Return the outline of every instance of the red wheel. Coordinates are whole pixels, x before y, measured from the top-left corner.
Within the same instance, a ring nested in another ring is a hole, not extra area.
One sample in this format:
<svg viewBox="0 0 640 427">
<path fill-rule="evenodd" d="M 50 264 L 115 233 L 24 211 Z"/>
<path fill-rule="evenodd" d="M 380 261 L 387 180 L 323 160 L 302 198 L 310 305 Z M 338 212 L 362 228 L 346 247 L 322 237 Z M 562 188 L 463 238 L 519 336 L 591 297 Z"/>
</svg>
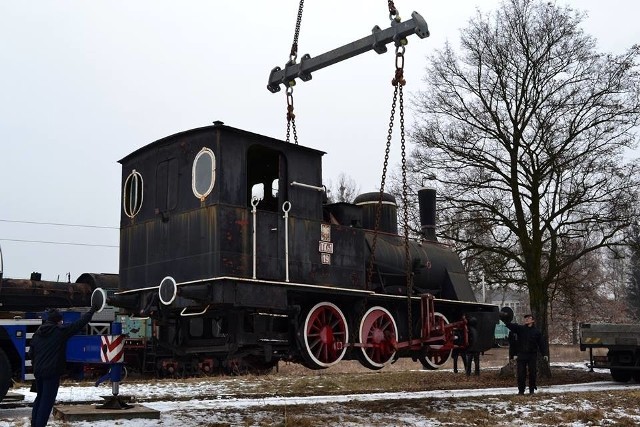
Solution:
<svg viewBox="0 0 640 427">
<path fill-rule="evenodd" d="M 359 331 L 359 342 L 369 346 L 361 348 L 362 354 L 361 363 L 365 366 L 371 369 L 381 369 L 392 361 L 396 353 L 396 347 L 398 331 L 396 323 L 389 311 L 382 307 L 377 306 L 369 309 L 364 315 L 361 321 Z"/>
<path fill-rule="evenodd" d="M 435 370 L 440 368 L 450 359 L 453 349 L 451 348 L 447 350 L 442 350 L 442 345 L 430 345 L 420 357 L 418 357 L 425 369 Z M 436 311 L 434 314 L 437 323 L 439 322 L 439 318 L 443 320 L 445 325 L 449 323 L 448 319 L 442 314 Z"/>
<path fill-rule="evenodd" d="M 348 329 L 346 319 L 341 310 L 334 304 L 327 302 L 320 302 L 308 311 L 304 325 L 304 334 L 305 356 L 310 368 L 317 369 L 327 368 L 337 363 L 342 359 L 346 352 L 348 339 Z"/>
</svg>

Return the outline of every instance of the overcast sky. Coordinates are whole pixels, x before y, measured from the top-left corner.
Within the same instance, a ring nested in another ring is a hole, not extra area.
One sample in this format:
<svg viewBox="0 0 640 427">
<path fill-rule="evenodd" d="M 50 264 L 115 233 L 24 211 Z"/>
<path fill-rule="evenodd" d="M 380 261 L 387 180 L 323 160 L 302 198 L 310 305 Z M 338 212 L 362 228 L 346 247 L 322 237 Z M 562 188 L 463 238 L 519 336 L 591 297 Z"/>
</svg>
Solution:
<svg viewBox="0 0 640 427">
<path fill-rule="evenodd" d="M 117 161 L 140 147 L 168 135 L 221 120 L 228 125 L 284 140 L 286 125 L 286 100 L 283 92 L 274 95 L 265 89 L 269 73 L 274 66 L 284 66 L 292 43 L 298 0 L 163 1 L 159 0 L 0 0 L 0 244 L 4 256 L 4 277 L 27 278 L 32 271 L 40 271 L 46 280 L 65 280 L 68 272 L 73 282 L 82 272 L 117 272 L 120 206 L 121 169 Z M 354 179 L 363 192 L 379 187 L 391 103 L 394 60 L 391 48 L 387 55 L 371 52 L 314 73 L 312 81 L 298 84 L 294 92 L 296 122 L 300 144 L 325 151 L 323 176 L 326 184 L 343 172 Z M 299 57 L 308 52 L 312 57 L 369 35 L 373 26 L 389 27 L 387 1 L 366 0 L 306 1 L 299 43 Z M 411 36 L 405 56 L 406 96 L 420 89 L 427 55 L 448 40 L 457 47 L 459 31 L 479 6 L 484 11 L 496 8 L 498 0 L 433 1 L 395 0 L 403 20 L 409 19 L 413 10 L 423 15 L 432 34 L 427 40 Z M 590 13 L 584 24 L 585 31 L 598 39 L 600 52 L 621 53 L 640 40 L 637 18 L 640 6 L 633 0 L 558 0 Z M 399 160 L 399 140 L 393 140 L 392 162 Z M 28 222 L 95 226 L 91 228 L 36 224 Z"/>
</svg>

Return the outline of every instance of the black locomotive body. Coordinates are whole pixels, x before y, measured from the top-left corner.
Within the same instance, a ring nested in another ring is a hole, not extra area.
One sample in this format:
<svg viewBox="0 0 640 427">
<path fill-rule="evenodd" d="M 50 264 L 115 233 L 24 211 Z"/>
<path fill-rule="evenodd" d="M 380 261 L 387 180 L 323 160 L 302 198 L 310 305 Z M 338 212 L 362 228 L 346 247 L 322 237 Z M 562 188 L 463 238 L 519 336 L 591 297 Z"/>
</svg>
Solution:
<svg viewBox="0 0 640 427">
<path fill-rule="evenodd" d="M 364 194 L 351 203 L 327 204 L 322 181 L 322 152 L 216 123 L 211 126 L 190 130 L 155 141 L 122 159 L 122 201 L 119 291 L 108 300 L 135 316 L 151 317 L 157 322 L 157 363 L 192 371 L 218 365 L 231 367 L 239 361 L 257 368 L 268 368 L 281 360 L 298 361 L 313 369 L 329 367 L 343 359 L 358 359 L 367 367 L 378 370 L 402 355 L 420 359 L 427 368 L 441 367 L 456 345 L 482 351 L 491 347 L 498 311 L 497 307 L 476 302 L 460 260 L 452 250 L 435 239 L 435 195 L 432 190 L 421 190 L 423 220 L 423 238 L 409 242 L 411 280 L 407 280 L 404 239 L 397 234 L 396 206 L 392 195 Z M 379 231 L 374 231 L 379 206 Z M 372 264 L 371 248 L 376 245 Z"/>
</svg>

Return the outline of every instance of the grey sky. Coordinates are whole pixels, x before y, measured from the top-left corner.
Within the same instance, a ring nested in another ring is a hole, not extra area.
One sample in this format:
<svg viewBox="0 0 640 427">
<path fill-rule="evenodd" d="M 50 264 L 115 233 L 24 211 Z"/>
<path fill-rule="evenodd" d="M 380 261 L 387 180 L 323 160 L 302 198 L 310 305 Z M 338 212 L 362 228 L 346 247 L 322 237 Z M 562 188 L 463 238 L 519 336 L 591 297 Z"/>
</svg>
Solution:
<svg viewBox="0 0 640 427">
<path fill-rule="evenodd" d="M 284 140 L 286 103 L 284 93 L 272 94 L 265 89 L 269 70 L 286 62 L 292 40 L 298 1 L 237 0 L 229 1 L 93 0 L 0 0 L 0 208 L 0 244 L 3 251 L 5 277 L 23 278 L 38 270 L 46 280 L 64 279 L 67 272 L 74 281 L 82 272 L 117 272 L 120 175 L 119 159 L 140 147 L 167 135 L 220 120 L 229 125 Z M 363 191 L 372 191 L 379 185 L 391 99 L 394 59 L 391 50 L 386 55 L 368 53 L 315 73 L 311 82 L 297 84 L 294 93 L 296 120 L 300 144 L 326 151 L 323 174 L 325 181 L 334 180 L 342 172 L 353 177 Z M 357 0 L 306 1 L 299 44 L 299 57 L 306 53 L 315 56 L 370 34 L 372 26 L 389 27 L 387 1 Z M 456 46 L 459 32 L 478 6 L 489 11 L 500 3 L 496 0 L 443 2 L 408 0 L 395 0 L 403 20 L 409 19 L 412 11 L 418 11 L 428 22 L 432 37 L 422 40 L 412 35 L 406 54 L 407 94 L 420 89 L 426 55 L 449 39 Z M 635 21 L 640 8 L 633 0 L 567 0 L 557 2 L 590 12 L 583 28 L 599 40 L 600 51 L 620 53 L 640 40 L 640 31 Z M 115 228 L 86 228 L 16 223 L 9 220 L 64 224 L 81 224 Z M 80 243 L 107 247 L 24 242 L 15 240 Z M 399 158 L 399 141 L 394 140 L 392 162 Z"/>
</svg>

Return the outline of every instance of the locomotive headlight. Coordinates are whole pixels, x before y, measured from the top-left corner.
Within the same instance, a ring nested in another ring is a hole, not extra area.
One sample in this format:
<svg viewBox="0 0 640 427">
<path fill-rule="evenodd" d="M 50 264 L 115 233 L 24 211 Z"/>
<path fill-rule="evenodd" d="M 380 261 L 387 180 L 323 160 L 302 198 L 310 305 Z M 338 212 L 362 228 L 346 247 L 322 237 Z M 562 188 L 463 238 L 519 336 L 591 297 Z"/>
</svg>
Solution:
<svg viewBox="0 0 640 427">
<path fill-rule="evenodd" d="M 16 338 L 22 338 L 23 334 L 22 331 L 16 331 Z"/>
</svg>

